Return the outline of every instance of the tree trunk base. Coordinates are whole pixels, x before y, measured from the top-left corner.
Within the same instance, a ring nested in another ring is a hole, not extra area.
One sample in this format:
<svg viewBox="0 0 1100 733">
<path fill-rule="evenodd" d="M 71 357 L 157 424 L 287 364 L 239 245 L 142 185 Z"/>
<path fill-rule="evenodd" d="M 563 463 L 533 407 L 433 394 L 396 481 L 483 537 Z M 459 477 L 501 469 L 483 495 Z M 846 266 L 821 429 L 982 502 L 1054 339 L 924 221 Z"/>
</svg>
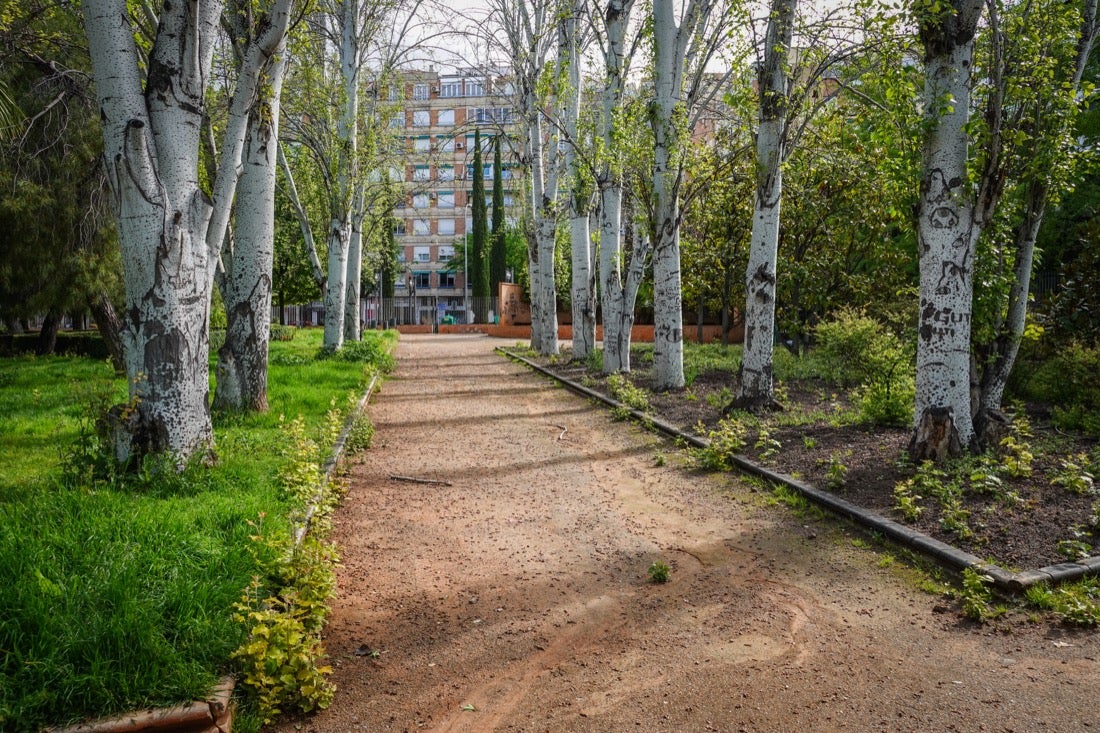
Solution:
<svg viewBox="0 0 1100 733">
<path fill-rule="evenodd" d="M 998 410 L 980 410 L 975 417 L 975 440 L 978 447 L 982 449 L 994 448 L 1000 445 L 1001 441 L 1011 433 L 1012 421 L 1002 412 Z"/>
<path fill-rule="evenodd" d="M 722 416 L 728 416 L 731 412 L 738 411 L 744 411 L 759 415 L 768 412 L 780 412 L 785 410 L 782 404 L 776 400 L 773 396 L 767 396 L 763 397 L 738 397 L 731 401 L 722 411 Z"/>
<path fill-rule="evenodd" d="M 929 460 L 939 463 L 962 454 L 963 449 L 954 420 L 952 410 L 948 408 L 929 408 L 922 415 L 908 446 L 908 452 L 913 461 L 920 462 Z"/>
</svg>

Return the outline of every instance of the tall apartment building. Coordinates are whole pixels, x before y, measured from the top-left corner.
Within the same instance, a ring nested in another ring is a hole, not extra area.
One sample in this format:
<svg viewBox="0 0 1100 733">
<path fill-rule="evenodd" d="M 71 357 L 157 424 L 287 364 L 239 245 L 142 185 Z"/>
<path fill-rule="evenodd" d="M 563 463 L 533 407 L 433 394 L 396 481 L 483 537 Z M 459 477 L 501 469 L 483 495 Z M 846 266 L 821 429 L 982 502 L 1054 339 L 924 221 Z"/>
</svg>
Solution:
<svg viewBox="0 0 1100 733">
<path fill-rule="evenodd" d="M 468 232 L 472 231 L 471 208 L 475 129 L 481 129 L 484 182 L 487 206 L 492 207 L 493 137 L 514 131 L 513 91 L 506 77 L 473 70 L 461 70 L 449 75 L 430 70 L 403 72 L 400 83 L 389 91 L 390 100 L 404 107 L 390 121 L 391 131 L 399 140 L 404 137 L 405 171 L 395 170 L 395 177 L 406 182 L 404 207 L 394 212 L 398 222 L 395 232 L 398 249 L 398 276 L 395 282 L 395 315 L 399 323 L 469 322 L 472 310 L 466 273 L 451 262 L 457 252 L 461 256 Z M 521 204 L 522 187 L 511 143 L 502 145 L 502 174 L 505 190 L 504 204 L 510 213 Z"/>
</svg>

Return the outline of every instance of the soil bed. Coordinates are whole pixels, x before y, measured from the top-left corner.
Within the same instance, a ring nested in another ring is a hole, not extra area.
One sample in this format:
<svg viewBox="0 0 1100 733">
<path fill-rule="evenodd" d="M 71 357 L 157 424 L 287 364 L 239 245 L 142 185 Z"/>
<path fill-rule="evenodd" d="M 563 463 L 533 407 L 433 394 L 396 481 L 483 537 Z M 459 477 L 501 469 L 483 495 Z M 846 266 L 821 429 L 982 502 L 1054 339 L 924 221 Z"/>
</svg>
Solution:
<svg viewBox="0 0 1100 733">
<path fill-rule="evenodd" d="M 1095 524 L 1100 505 L 1095 492 L 1075 493 L 1051 482 L 1063 469 L 1063 462 L 1091 452 L 1096 461 L 1097 441 L 1060 432 L 1050 424 L 1049 413 L 1040 406 L 1028 407 L 1031 437 L 1023 438 L 1033 456 L 1029 475 L 1010 476 L 999 457 L 996 490 L 977 488 L 969 478 L 977 467 L 955 468 L 944 484 L 959 476 L 960 486 L 953 516 L 936 497 L 919 495 L 920 516 L 908 519 L 896 507 L 895 486 L 915 475 L 916 469 L 906 457 L 909 429 L 852 423 L 853 407 L 843 389 L 816 379 L 782 381 L 777 390 L 784 410 L 751 418 L 743 457 L 831 492 L 849 501 L 1010 570 L 1036 569 L 1100 553 L 1100 528 Z M 687 432 L 704 436 L 716 427 L 733 393 L 736 376 L 724 371 L 701 372 L 686 390 L 655 392 L 648 365 L 635 359 L 631 382 L 649 391 L 650 412 Z M 532 359 L 547 369 L 604 394 L 610 394 L 605 376 L 571 360 L 567 349 L 557 359 Z M 959 528 L 948 530 L 954 517 Z M 762 434 L 772 440 L 761 443 Z"/>
</svg>

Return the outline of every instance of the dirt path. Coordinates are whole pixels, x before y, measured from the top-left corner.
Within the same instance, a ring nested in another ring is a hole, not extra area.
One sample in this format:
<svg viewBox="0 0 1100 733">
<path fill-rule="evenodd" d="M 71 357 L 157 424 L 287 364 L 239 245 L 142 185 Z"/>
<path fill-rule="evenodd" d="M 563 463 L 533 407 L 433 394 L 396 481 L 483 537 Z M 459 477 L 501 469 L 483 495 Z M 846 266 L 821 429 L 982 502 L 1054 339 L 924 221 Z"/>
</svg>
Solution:
<svg viewBox="0 0 1100 733">
<path fill-rule="evenodd" d="M 475 336 L 405 337 L 398 348 L 399 369 L 372 403 L 377 441 L 352 474 L 351 490 L 335 517 L 334 537 L 344 558 L 327 643 L 338 691 L 333 707 L 314 717 L 283 722 L 282 731 L 821 731 L 1075 731 L 1098 727 L 1095 698 L 1100 685 L 1100 633 L 1069 633 L 1042 623 L 997 634 L 964 623 L 870 550 L 860 549 L 836 522 L 798 519 L 730 478 L 706 477 L 683 469 L 673 447 L 634 426 L 612 422 L 607 413 L 492 353 L 498 342 Z M 645 569 L 658 558 L 672 565 L 671 583 L 649 585 Z M 448 481 L 451 486 L 394 481 L 393 475 Z"/>
</svg>

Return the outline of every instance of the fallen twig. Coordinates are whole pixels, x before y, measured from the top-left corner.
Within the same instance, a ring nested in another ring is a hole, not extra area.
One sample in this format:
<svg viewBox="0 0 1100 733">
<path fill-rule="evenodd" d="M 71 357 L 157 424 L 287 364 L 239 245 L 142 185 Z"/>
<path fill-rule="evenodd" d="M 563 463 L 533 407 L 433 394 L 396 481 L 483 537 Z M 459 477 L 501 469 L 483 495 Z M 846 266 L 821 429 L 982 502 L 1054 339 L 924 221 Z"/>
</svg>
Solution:
<svg viewBox="0 0 1100 733">
<path fill-rule="evenodd" d="M 416 477 L 396 475 L 391 475 L 389 478 L 396 481 L 410 482 L 414 483 L 452 486 L 452 483 L 448 481 L 422 478 Z"/>
<path fill-rule="evenodd" d="M 561 431 L 557 439 L 559 442 L 563 439 L 567 431 L 567 427 L 560 425 L 553 425 L 561 430 Z"/>
</svg>

